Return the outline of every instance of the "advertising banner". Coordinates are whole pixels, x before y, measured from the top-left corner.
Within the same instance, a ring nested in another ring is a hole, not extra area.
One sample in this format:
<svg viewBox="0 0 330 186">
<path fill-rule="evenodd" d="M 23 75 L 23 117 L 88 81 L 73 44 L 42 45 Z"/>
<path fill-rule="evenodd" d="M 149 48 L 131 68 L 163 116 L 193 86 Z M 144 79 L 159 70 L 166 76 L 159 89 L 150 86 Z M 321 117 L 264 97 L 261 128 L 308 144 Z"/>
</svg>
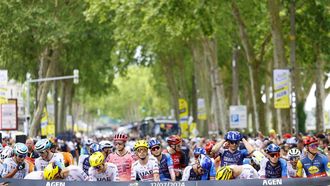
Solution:
<svg viewBox="0 0 330 186">
<path fill-rule="evenodd" d="M 188 117 L 189 112 L 188 111 L 188 104 L 186 100 L 182 98 L 180 98 L 179 101 L 179 114 L 180 120 L 181 136 L 184 138 L 188 138 L 189 134 Z"/>
<path fill-rule="evenodd" d="M 0 119 L 1 125 L 0 130 L 17 130 L 18 126 L 18 114 L 17 109 L 18 111 L 17 104 L 17 99 L 8 99 L 7 103 L 1 104 L 0 107 L 1 112 L 0 113 Z"/>
<path fill-rule="evenodd" d="M 234 105 L 230 106 L 230 128 L 247 128 L 247 107 L 244 105 Z"/>
<path fill-rule="evenodd" d="M 290 108 L 290 71 L 287 69 L 276 69 L 273 71 L 273 75 L 274 93 L 274 107 L 278 109 L 285 109 Z"/>
<path fill-rule="evenodd" d="M 8 74 L 8 70 L 0 70 L 0 104 L 7 103 L 7 99 L 6 94 L 7 90 Z"/>
<path fill-rule="evenodd" d="M 205 99 L 201 98 L 198 98 L 197 104 L 198 108 L 198 119 L 201 120 L 205 120 L 207 119 L 206 108 L 205 103 Z"/>
</svg>

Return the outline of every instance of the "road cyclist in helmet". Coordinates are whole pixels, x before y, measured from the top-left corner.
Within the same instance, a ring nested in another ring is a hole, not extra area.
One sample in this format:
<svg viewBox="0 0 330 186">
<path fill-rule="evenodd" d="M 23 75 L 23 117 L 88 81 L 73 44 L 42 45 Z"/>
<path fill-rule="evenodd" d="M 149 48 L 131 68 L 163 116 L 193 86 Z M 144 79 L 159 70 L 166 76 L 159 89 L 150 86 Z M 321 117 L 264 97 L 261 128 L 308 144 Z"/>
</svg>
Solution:
<svg viewBox="0 0 330 186">
<path fill-rule="evenodd" d="M 305 172 L 307 177 L 311 178 L 318 177 L 322 177 L 329 176 L 330 171 L 328 166 L 328 158 L 324 155 L 318 152 L 318 142 L 316 138 L 308 136 L 304 141 L 304 144 L 307 151 L 307 155 L 302 159 L 298 161 L 297 166 L 297 176 L 299 177 L 303 177 L 303 169 Z"/>
<path fill-rule="evenodd" d="M 172 135 L 168 137 L 166 141 L 167 141 L 168 145 L 167 149 L 163 151 L 170 154 L 173 161 L 173 165 L 175 173 L 176 179 L 177 180 L 181 180 L 182 178 L 182 172 L 187 165 L 186 162 L 186 158 L 184 153 L 181 149 L 182 139 L 180 136 L 176 135 Z"/>
<path fill-rule="evenodd" d="M 30 169 L 30 165 L 25 159 L 27 155 L 28 149 L 26 145 L 22 143 L 16 143 L 13 148 L 13 157 L 7 158 L 4 160 L 3 165 L 4 168 L 2 173 L 2 177 L 5 178 L 10 178 L 23 179 L 28 173 L 32 171 L 32 169 Z"/>
<path fill-rule="evenodd" d="M 287 161 L 288 171 L 288 177 L 291 178 L 296 178 L 297 176 L 297 164 L 300 159 L 301 154 L 300 150 L 296 148 L 293 148 L 288 151 L 288 158 L 289 160 Z M 306 177 L 305 173 L 302 174 L 304 174 L 304 177 Z M 304 172 L 304 170 L 302 171 Z"/>
<path fill-rule="evenodd" d="M 216 175 L 216 172 L 215 165 L 211 158 L 204 154 L 200 154 L 199 159 L 198 157 L 198 162 L 199 162 L 203 169 L 204 174 L 202 175 L 201 180 L 214 180 Z"/>
<path fill-rule="evenodd" d="M 250 165 L 249 164 L 245 164 L 243 165 L 234 165 L 224 166 L 219 168 L 216 174 L 216 180 L 223 180 L 240 179 L 255 179 L 259 178 L 258 172 Z"/>
<path fill-rule="evenodd" d="M 50 143 L 51 141 L 51 145 L 50 149 L 52 153 L 61 153 L 63 156 L 64 163 L 65 167 L 70 166 L 68 165 L 73 165 L 73 161 L 74 162 L 72 154 L 70 152 L 62 151 L 62 152 L 58 150 L 59 146 L 58 147 L 57 140 L 54 138 L 49 139 Z"/>
<path fill-rule="evenodd" d="M 113 146 L 112 142 L 111 142 L 107 140 L 103 140 L 99 142 L 101 148 L 101 152 L 102 152 L 105 158 L 108 157 L 109 154 L 112 153 Z"/>
<path fill-rule="evenodd" d="M 158 160 L 159 168 L 160 181 L 175 181 L 175 175 L 173 167 L 173 161 L 171 157 L 168 153 L 163 153 L 160 141 L 155 138 L 151 138 L 148 142 L 151 154 Z"/>
<path fill-rule="evenodd" d="M 287 163 L 284 159 L 280 157 L 280 148 L 278 145 L 271 143 L 266 148 L 265 153 L 266 151 L 266 157 L 268 158 L 264 158 L 261 162 L 260 168 L 259 172 L 258 172 L 261 178 L 287 178 L 288 173 L 287 168 Z"/>
<path fill-rule="evenodd" d="M 251 156 L 251 166 L 257 171 L 261 170 L 260 169 L 260 166 L 262 161 L 265 157 L 265 155 L 259 151 L 254 151 Z"/>
<path fill-rule="evenodd" d="M 219 155 L 221 158 L 221 166 L 232 165 L 241 165 L 243 164 L 243 160 L 254 152 L 254 149 L 250 143 L 237 131 L 230 131 L 225 134 L 224 140 L 223 140 L 218 143 L 213 147 L 212 152 Z M 242 141 L 246 149 L 240 149 L 238 148 L 241 141 Z M 220 147 L 228 147 L 227 149 Z"/>
<path fill-rule="evenodd" d="M 89 169 L 89 180 L 92 181 L 118 181 L 118 171 L 117 166 L 112 163 L 105 163 L 105 158 L 103 153 L 101 152 L 95 152 L 89 157 L 89 161 L 91 166 Z"/>
<path fill-rule="evenodd" d="M 47 139 L 42 139 L 38 140 L 35 146 L 35 149 L 38 153 L 40 157 L 35 160 L 35 169 L 38 171 L 43 171 L 46 166 L 51 162 L 55 162 L 56 161 L 62 163 L 64 166 L 64 159 L 62 154 L 60 153 L 54 153 L 50 150 L 51 146 L 51 142 Z"/>
<path fill-rule="evenodd" d="M 107 158 L 106 157 L 106 162 L 109 162 L 114 164 L 117 166 L 118 172 L 119 181 L 130 181 L 131 179 L 131 171 L 132 165 L 134 161 L 133 156 L 125 147 L 126 147 L 126 143 L 128 139 L 128 138 L 127 134 L 123 133 L 118 133 L 114 135 L 114 144 L 116 149 L 114 153 L 109 154 Z"/>
<path fill-rule="evenodd" d="M 78 166 L 88 175 L 89 170 L 90 166 L 90 162 L 89 159 L 91 154 L 95 153 L 96 152 L 100 152 L 101 150 L 101 146 L 99 144 L 95 143 L 94 143 L 90 145 L 89 150 L 90 155 L 83 156 L 85 157 L 79 159 Z"/>
<path fill-rule="evenodd" d="M 43 171 L 44 175 L 43 175 L 45 180 L 54 180 L 73 181 L 88 181 L 89 177 L 87 175 L 80 167 L 73 165 L 67 166 L 69 167 L 64 167 L 63 163 L 56 161 L 48 164 Z"/>
<path fill-rule="evenodd" d="M 206 155 L 206 150 L 204 148 L 200 147 L 195 147 L 193 151 L 194 159 L 195 162 L 199 160 L 201 155 Z"/>
<path fill-rule="evenodd" d="M 138 158 L 138 160 L 133 163 L 132 168 L 131 177 L 131 181 L 139 180 L 142 181 L 160 181 L 159 172 L 159 168 L 157 159 L 152 156 L 148 154 L 148 148 L 149 148 L 148 144 L 146 140 L 139 140 L 135 143 L 134 148 L 134 150 Z"/>
</svg>

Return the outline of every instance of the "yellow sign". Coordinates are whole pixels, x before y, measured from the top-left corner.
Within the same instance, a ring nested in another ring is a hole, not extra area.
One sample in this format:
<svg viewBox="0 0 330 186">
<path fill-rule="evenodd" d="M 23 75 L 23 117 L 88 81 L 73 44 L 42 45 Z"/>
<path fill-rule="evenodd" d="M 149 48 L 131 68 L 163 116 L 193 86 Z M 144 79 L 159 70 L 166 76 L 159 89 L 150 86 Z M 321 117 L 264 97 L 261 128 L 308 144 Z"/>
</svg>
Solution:
<svg viewBox="0 0 330 186">
<path fill-rule="evenodd" d="M 186 100 L 181 98 L 180 100 L 179 98 L 179 113 L 180 119 L 187 117 L 188 117 L 188 104 Z"/>
<path fill-rule="evenodd" d="M 6 104 L 7 102 L 6 93 L 7 89 L 5 88 L 0 88 L 0 104 Z"/>
<path fill-rule="evenodd" d="M 278 109 L 285 109 L 290 108 L 290 97 L 289 99 L 290 93 L 289 85 L 290 81 L 290 71 L 287 69 L 275 69 L 273 73 L 274 94 L 274 107 Z"/>
<path fill-rule="evenodd" d="M 192 123 L 191 123 L 189 127 L 190 135 L 190 136 L 188 137 L 193 138 L 197 137 L 198 133 L 197 126 L 195 122 L 194 122 Z"/>
<path fill-rule="evenodd" d="M 187 138 L 189 134 L 188 121 L 188 104 L 186 100 L 182 98 L 180 98 L 179 101 L 179 116 L 180 120 L 181 136 L 183 138 Z"/>
<path fill-rule="evenodd" d="M 48 119 L 48 113 L 46 107 L 44 107 L 41 119 L 41 135 L 43 136 L 47 136 L 48 130 L 47 131 Z"/>
</svg>

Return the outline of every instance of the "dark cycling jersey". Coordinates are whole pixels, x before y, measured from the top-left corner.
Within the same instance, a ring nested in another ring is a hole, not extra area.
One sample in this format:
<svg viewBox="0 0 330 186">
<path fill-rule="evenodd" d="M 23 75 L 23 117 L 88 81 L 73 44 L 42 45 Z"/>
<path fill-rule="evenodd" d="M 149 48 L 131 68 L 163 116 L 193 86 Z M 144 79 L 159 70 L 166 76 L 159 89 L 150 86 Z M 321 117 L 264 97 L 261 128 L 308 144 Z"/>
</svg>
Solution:
<svg viewBox="0 0 330 186">
<path fill-rule="evenodd" d="M 226 149 L 222 152 L 220 152 L 221 160 L 221 166 L 232 165 L 243 165 L 243 159 L 247 157 L 248 155 L 248 151 L 246 149 L 238 150 L 237 150 L 234 152 L 233 153 Z"/>
<path fill-rule="evenodd" d="M 303 175 L 303 168 L 305 172 L 307 177 L 322 177 L 327 176 L 327 172 L 329 172 L 330 170 L 327 164 L 328 164 L 328 158 L 324 155 L 317 153 L 313 160 L 309 159 L 308 155 L 304 158 L 298 161 L 297 166 L 297 175 L 298 177 L 302 177 Z"/>
<path fill-rule="evenodd" d="M 280 158 L 279 157 L 278 163 L 274 166 L 270 163 L 269 159 L 265 159 L 261 162 L 259 174 L 261 178 L 278 178 L 287 177 L 287 163 L 284 159 Z"/>
<path fill-rule="evenodd" d="M 182 178 L 182 181 L 188 181 L 201 180 L 201 175 L 197 175 L 197 173 L 193 170 L 192 165 L 188 166 L 184 169 L 184 170 Z"/>
<path fill-rule="evenodd" d="M 83 167 L 82 167 L 84 172 L 88 175 L 88 171 L 90 167 L 89 158 L 91 156 L 86 157 L 83 161 Z"/>
<path fill-rule="evenodd" d="M 165 154 L 161 154 L 162 158 L 159 163 L 159 168 L 160 180 L 163 181 L 170 181 L 171 179 L 171 178 L 170 174 L 169 169 L 173 169 L 173 161 L 170 155 L 166 153 Z"/>
</svg>

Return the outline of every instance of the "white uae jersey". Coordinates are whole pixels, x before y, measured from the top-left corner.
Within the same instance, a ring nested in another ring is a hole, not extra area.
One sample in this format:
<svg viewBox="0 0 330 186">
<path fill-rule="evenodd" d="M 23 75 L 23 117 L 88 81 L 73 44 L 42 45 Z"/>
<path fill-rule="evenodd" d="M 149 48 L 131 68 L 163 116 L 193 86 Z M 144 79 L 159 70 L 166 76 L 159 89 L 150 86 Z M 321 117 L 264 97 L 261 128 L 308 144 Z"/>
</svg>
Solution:
<svg viewBox="0 0 330 186">
<path fill-rule="evenodd" d="M 140 164 L 139 160 L 135 161 L 132 166 L 131 179 L 132 181 L 137 179 L 138 177 L 140 180 L 141 181 L 157 181 L 159 180 L 154 180 L 154 174 L 159 174 L 159 168 L 157 159 L 153 158 L 154 157 L 149 157 L 147 164 L 143 165 Z"/>
<path fill-rule="evenodd" d="M 12 172 L 17 167 L 17 163 L 12 159 L 14 158 L 6 158 L 3 163 L 3 168 L 2 177 L 3 177 Z M 21 170 L 20 170 L 11 178 L 22 179 L 29 173 L 29 165 L 28 163 L 24 161 L 25 165 L 25 168 Z"/>
<path fill-rule="evenodd" d="M 63 180 L 66 181 L 88 181 L 88 179 L 89 179 L 87 175 L 80 167 L 72 165 L 69 166 L 64 169 L 70 170 L 69 171 L 69 175 Z"/>
<path fill-rule="evenodd" d="M 290 162 L 288 162 L 287 165 L 288 173 L 288 177 L 291 178 L 297 178 L 296 172 L 297 174 L 297 169 L 294 169 Z M 303 173 L 303 177 L 307 177 L 306 176 L 304 169 L 302 169 Z"/>
<path fill-rule="evenodd" d="M 235 178 L 236 179 L 254 179 L 259 178 L 259 174 L 258 173 L 252 166 L 248 164 L 243 164 L 245 165 L 238 165 L 243 167 L 243 169 L 240 175 Z M 234 164 L 233 167 L 235 166 Z"/>
<path fill-rule="evenodd" d="M 43 171 L 34 171 L 30 173 L 25 176 L 24 179 L 37 180 L 43 180 Z"/>
<path fill-rule="evenodd" d="M 61 162 L 63 165 L 64 168 L 64 159 L 62 153 L 54 153 L 53 156 L 50 161 L 45 161 L 47 160 L 42 159 L 42 157 L 37 158 L 35 161 L 35 167 L 36 171 L 43 171 L 46 166 L 50 163 L 53 162 Z"/>
<path fill-rule="evenodd" d="M 92 181 L 119 181 L 118 176 L 118 170 L 116 165 L 112 163 L 105 163 L 104 165 L 106 168 L 105 172 L 99 173 L 98 170 L 93 167 L 90 167 L 88 172 L 89 176 L 89 180 Z"/>
</svg>

